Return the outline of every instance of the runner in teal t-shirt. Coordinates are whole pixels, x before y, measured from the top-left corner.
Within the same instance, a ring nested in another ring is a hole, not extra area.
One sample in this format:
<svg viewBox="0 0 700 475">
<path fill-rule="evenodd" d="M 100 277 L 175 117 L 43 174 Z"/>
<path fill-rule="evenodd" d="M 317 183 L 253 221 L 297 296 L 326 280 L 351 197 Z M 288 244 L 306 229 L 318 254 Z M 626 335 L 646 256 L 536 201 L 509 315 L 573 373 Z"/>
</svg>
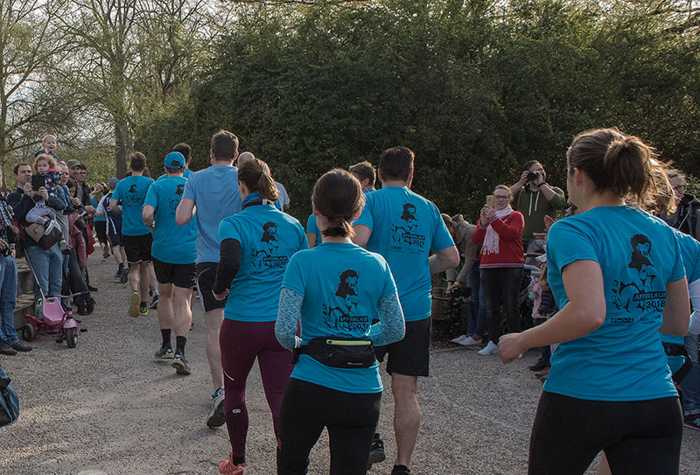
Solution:
<svg viewBox="0 0 700 475">
<path fill-rule="evenodd" d="M 146 158 L 141 152 L 134 152 L 130 158 L 131 176 L 126 177 L 119 181 L 113 193 L 110 203 L 110 211 L 116 202 L 121 207 L 123 245 L 129 266 L 128 278 L 132 292 L 129 302 L 128 314 L 132 317 L 147 316 L 149 312 L 148 301 L 152 270 L 150 269 L 152 236 L 149 229 L 143 221 L 142 214 L 143 206 L 148 189 L 153 182 L 151 178 L 143 176 L 146 166 Z"/>
<path fill-rule="evenodd" d="M 394 391 L 400 413 L 394 417 L 420 421 L 420 409 L 417 403 L 417 377 L 429 377 L 429 357 L 430 351 L 432 274 L 437 274 L 459 265 L 459 253 L 436 205 L 410 190 L 414 171 L 414 154 L 409 148 L 395 147 L 385 151 L 380 159 L 379 174 L 383 188 L 365 195 L 366 204 L 361 216 L 354 223 L 356 235 L 354 241 L 383 256 L 388 263 L 395 280 L 406 321 L 406 335 L 403 340 L 379 351 L 380 360 L 388 353 L 387 370 L 392 376 L 392 387 L 406 389 Z M 400 424 L 397 436 L 401 458 L 397 460 L 397 465 L 409 467 L 414 444 L 406 442 L 417 438 L 417 424 L 406 429 Z M 383 454 L 378 451 L 383 445 L 377 436 L 370 462 L 383 459 Z"/>
<path fill-rule="evenodd" d="M 276 341 L 274 331 L 282 279 L 289 260 L 299 250 L 306 249 L 307 244 L 303 229 L 296 219 L 278 210 L 274 204 L 279 197 L 278 191 L 265 163 L 255 158 L 241 165 L 238 173 L 240 194 L 243 201 L 243 210 L 224 219 L 219 226 L 220 254 L 213 291 L 217 300 L 226 301 L 220 339 L 223 368 L 225 377 L 225 416 L 231 444 L 231 457 L 220 461 L 220 473 L 234 473 L 246 463 L 245 455 L 248 420 L 245 399 L 246 381 L 254 361 L 258 359 L 264 389 L 273 417 L 275 433 L 279 441 L 279 416 L 284 392 L 292 365 L 292 355 Z"/>
<path fill-rule="evenodd" d="M 145 223 L 154 225 L 152 252 L 156 277 L 159 284 L 160 295 L 158 314 L 162 339 L 160 348 L 155 355 L 156 360 L 173 360 L 172 365 L 180 375 L 189 375 L 191 370 L 185 356 L 186 337 L 191 327 L 192 319 L 191 305 L 192 289 L 195 285 L 196 233 L 196 224 L 192 221 L 180 226 L 176 222 L 176 210 L 181 200 L 187 180 L 183 175 L 185 164 L 185 158 L 180 152 L 169 152 L 164 160 L 165 175 L 161 176 L 149 189 L 146 197 L 143 215 Z M 176 349 L 173 353 L 171 342 L 171 330 L 175 330 L 176 338 Z"/>
<path fill-rule="evenodd" d="M 567 181 L 569 198 L 579 214 L 559 220 L 550 229 L 547 240 L 548 282 L 560 310 L 544 323 L 523 332 L 501 336 L 498 351 L 503 362 L 513 361 L 532 348 L 558 344 L 551 357 L 551 367 L 539 405 L 531 437 L 529 473 L 583 474 L 600 451 L 605 451 L 613 473 L 631 473 L 643 475 L 678 472 L 682 432 L 682 414 L 659 332 L 682 336 L 688 332 L 689 298 L 680 248 L 674 231 L 660 220 L 638 209 L 623 205 L 631 195 L 637 203 L 647 203 L 654 188 L 651 176 L 653 150 L 636 137 L 624 135 L 616 129 L 598 129 L 578 134 L 567 151 Z"/>
<path fill-rule="evenodd" d="M 331 441 L 331 473 L 363 473 L 367 471 L 370 443 L 377 424 L 382 387 L 378 364 L 369 344 L 384 345 L 400 340 L 404 332 L 404 322 L 395 284 L 387 263 L 383 258 L 352 243 L 350 237 L 352 220 L 361 209 L 363 199 L 359 182 L 344 170 L 334 170 L 322 176 L 314 187 L 313 200 L 319 226 L 324 236 L 324 242 L 315 248 L 300 252 L 293 256 L 285 274 L 276 329 L 277 339 L 287 348 L 301 351 L 285 395 L 282 413 L 281 451 L 278 459 L 279 473 L 305 473 L 309 452 L 316 443 L 323 429 L 327 428 Z M 322 356 L 336 353 L 336 348 L 326 348 L 314 353 L 311 348 L 341 339 L 356 348 L 363 346 L 368 355 L 364 363 L 339 367 L 349 360 L 332 362 Z M 301 328 L 301 337 L 296 336 L 297 327 Z"/>
</svg>

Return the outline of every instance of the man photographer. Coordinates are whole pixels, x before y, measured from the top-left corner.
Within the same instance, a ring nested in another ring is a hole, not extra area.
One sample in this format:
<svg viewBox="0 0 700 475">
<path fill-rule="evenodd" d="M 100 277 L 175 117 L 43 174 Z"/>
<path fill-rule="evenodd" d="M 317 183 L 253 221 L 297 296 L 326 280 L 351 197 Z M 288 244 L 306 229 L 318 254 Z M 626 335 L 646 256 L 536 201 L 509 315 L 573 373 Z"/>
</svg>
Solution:
<svg viewBox="0 0 700 475">
<path fill-rule="evenodd" d="M 525 227 L 523 233 L 523 246 L 526 251 L 529 243 L 533 238 L 533 234 L 545 232 L 545 216 L 566 207 L 566 199 L 564 191 L 547 183 L 547 176 L 543 166 L 539 161 L 532 160 L 526 163 L 519 181 L 509 188 L 514 197 L 513 208 L 522 213 L 525 219 Z"/>
</svg>

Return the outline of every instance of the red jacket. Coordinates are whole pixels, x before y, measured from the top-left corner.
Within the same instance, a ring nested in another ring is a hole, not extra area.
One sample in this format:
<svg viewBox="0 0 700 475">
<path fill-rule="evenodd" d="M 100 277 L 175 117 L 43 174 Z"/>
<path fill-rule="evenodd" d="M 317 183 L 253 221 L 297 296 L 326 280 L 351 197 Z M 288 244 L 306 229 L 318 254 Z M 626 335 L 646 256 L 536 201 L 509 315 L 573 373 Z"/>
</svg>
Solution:
<svg viewBox="0 0 700 475">
<path fill-rule="evenodd" d="M 480 268 L 522 267 L 524 263 L 524 256 L 522 239 L 524 227 L 524 217 L 520 212 L 515 211 L 503 219 L 497 219 L 490 224 L 499 236 L 499 252 L 495 254 L 485 253 L 482 247 L 480 258 Z M 479 220 L 477 226 L 472 238 L 473 242 L 482 246 L 486 234 L 486 228 L 482 227 Z"/>
</svg>

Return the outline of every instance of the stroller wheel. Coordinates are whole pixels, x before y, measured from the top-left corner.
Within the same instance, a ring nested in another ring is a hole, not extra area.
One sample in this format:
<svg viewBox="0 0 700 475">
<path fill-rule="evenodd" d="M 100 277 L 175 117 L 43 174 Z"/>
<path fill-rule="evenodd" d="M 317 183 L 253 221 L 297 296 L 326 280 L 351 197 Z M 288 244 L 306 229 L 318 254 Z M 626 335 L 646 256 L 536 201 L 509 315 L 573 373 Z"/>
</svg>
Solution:
<svg viewBox="0 0 700 475">
<path fill-rule="evenodd" d="M 34 340 L 36 336 L 37 332 L 36 328 L 31 324 L 26 324 L 22 329 L 22 336 L 24 340 L 30 342 Z"/>
<path fill-rule="evenodd" d="M 65 330 L 65 335 L 67 343 L 68 348 L 75 348 L 77 345 L 78 333 L 77 328 L 73 327 L 75 328 L 69 328 Z"/>
</svg>

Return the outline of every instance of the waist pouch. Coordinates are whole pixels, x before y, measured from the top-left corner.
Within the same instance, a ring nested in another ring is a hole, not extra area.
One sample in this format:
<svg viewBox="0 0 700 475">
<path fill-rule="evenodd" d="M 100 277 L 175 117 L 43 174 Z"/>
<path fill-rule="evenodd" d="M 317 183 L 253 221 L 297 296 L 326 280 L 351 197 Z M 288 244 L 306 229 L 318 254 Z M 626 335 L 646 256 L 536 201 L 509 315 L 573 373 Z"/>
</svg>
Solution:
<svg viewBox="0 0 700 475">
<path fill-rule="evenodd" d="M 372 341 L 365 339 L 354 339 L 330 337 L 324 337 L 322 338 L 314 338 L 307 344 L 297 350 L 296 358 L 302 353 L 310 356 L 324 365 L 336 368 L 369 368 L 377 362 Z"/>
<path fill-rule="evenodd" d="M 682 357 L 684 361 L 681 367 L 675 371 L 672 375 L 673 380 L 676 384 L 680 384 L 688 373 L 692 367 L 692 361 L 687 353 L 686 348 L 682 345 L 667 343 L 663 343 L 664 349 L 668 357 Z"/>
</svg>

